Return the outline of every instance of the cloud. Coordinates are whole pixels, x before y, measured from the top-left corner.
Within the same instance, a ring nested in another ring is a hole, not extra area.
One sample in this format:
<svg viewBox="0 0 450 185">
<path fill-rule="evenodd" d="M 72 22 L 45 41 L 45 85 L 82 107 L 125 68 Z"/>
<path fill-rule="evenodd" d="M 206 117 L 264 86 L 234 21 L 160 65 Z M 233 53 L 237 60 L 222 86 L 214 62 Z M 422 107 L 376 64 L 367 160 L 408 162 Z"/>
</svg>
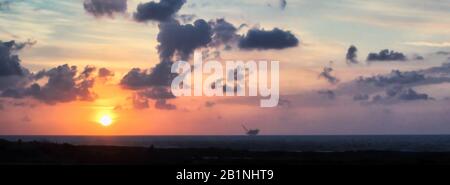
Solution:
<svg viewBox="0 0 450 185">
<path fill-rule="evenodd" d="M 94 66 L 89 65 L 87 66 L 86 66 L 82 72 L 81 72 L 79 77 L 77 78 L 84 79 L 82 78 L 87 78 L 91 77 L 92 73 L 94 73 L 96 71 L 96 67 Z"/>
<path fill-rule="evenodd" d="M 157 47 L 160 58 L 160 63 L 155 66 L 154 68 L 149 71 L 137 68 L 133 69 L 124 76 L 120 83 L 123 87 L 131 89 L 137 89 L 155 86 L 169 86 L 173 78 L 177 76 L 177 74 L 171 73 L 171 66 L 175 55 L 181 59 L 187 61 L 196 48 L 205 47 L 211 42 L 213 33 L 212 32 L 211 27 L 204 19 L 198 19 L 192 24 L 180 24 L 177 20 L 173 20 L 166 22 L 161 22 L 159 25 L 159 32 L 157 36 L 157 40 L 159 44 Z"/>
<path fill-rule="evenodd" d="M 156 2 L 152 1 L 147 3 L 139 4 L 136 11 L 133 16 L 136 21 L 140 22 L 155 21 L 162 22 L 171 20 L 178 11 L 179 11 L 186 1 L 184 0 L 160 0 L 160 2 Z"/>
<path fill-rule="evenodd" d="M 129 98 L 131 99 L 133 108 L 138 109 L 145 109 L 149 108 L 148 99 L 144 97 L 142 97 L 136 94 Z"/>
<path fill-rule="evenodd" d="M 418 100 L 427 100 L 432 99 L 429 96 L 429 95 L 422 93 L 418 93 L 412 89 L 410 88 L 407 89 L 402 91 L 398 94 L 398 98 L 401 100 L 409 101 Z"/>
<path fill-rule="evenodd" d="M 139 90 L 138 92 L 134 93 L 132 97 L 130 98 L 132 102 L 131 102 L 134 108 L 137 109 L 145 109 L 150 107 L 149 104 L 149 99 L 155 100 L 155 108 L 160 109 L 168 110 L 172 110 L 176 109 L 176 106 L 168 103 L 167 102 L 168 99 L 172 99 L 176 98 L 171 92 L 170 88 L 166 86 L 158 86 L 156 87 L 149 87 L 145 89 Z"/>
<path fill-rule="evenodd" d="M 437 51 L 436 54 L 439 55 L 450 55 L 450 51 Z"/>
<path fill-rule="evenodd" d="M 106 68 L 100 68 L 98 71 L 98 77 L 103 78 L 113 77 L 114 76 L 114 72 Z"/>
<path fill-rule="evenodd" d="M 210 46 L 216 47 L 220 46 L 231 47 L 230 44 L 237 42 L 241 36 L 236 33 L 240 29 L 238 28 L 237 28 L 232 24 L 226 21 L 225 19 L 221 18 L 222 19 L 217 19 L 213 21 L 210 21 L 209 23 L 212 29 L 213 34 L 212 39 Z"/>
<path fill-rule="evenodd" d="M 279 0 L 279 5 L 282 10 L 284 10 L 285 9 L 287 5 L 287 1 L 285 0 Z"/>
<path fill-rule="evenodd" d="M 21 87 L 25 85 L 30 81 L 29 76 L 30 72 L 26 68 L 22 67 L 20 63 L 21 61 L 17 53 L 28 46 L 34 45 L 37 42 L 33 42 L 29 40 L 25 42 L 20 42 L 10 41 L 6 42 L 0 41 L 0 90 L 2 90 L 11 87 Z"/>
<path fill-rule="evenodd" d="M 405 88 L 401 86 L 394 86 L 394 87 L 387 89 L 384 96 L 380 95 L 377 95 L 373 97 L 371 103 L 394 104 L 392 103 L 395 103 L 405 101 L 429 100 L 430 100 L 434 99 L 432 98 L 426 94 L 417 92 L 411 88 Z"/>
<path fill-rule="evenodd" d="M 443 63 L 441 66 L 433 67 L 423 70 L 421 70 L 421 72 L 426 73 L 436 74 L 441 75 L 441 74 L 448 75 L 450 74 L 450 63 Z"/>
<path fill-rule="evenodd" d="M 137 89 L 152 85 L 151 80 L 152 82 L 150 75 L 147 71 L 148 70 L 142 70 L 139 68 L 133 68 L 123 77 L 120 83 L 121 86 L 130 89 Z"/>
<path fill-rule="evenodd" d="M 101 17 L 105 16 L 112 17 L 115 15 L 113 14 L 122 13 L 126 13 L 127 7 L 127 0 L 85 0 L 83 4 L 85 11 L 90 14 L 96 17 Z"/>
<path fill-rule="evenodd" d="M 317 92 L 319 95 L 322 95 L 329 99 L 333 100 L 334 98 L 335 100 L 336 95 L 334 91 L 330 90 L 321 90 Z"/>
<path fill-rule="evenodd" d="M 419 55 L 414 55 L 413 60 L 424 60 L 425 58 L 423 56 Z"/>
<path fill-rule="evenodd" d="M 209 55 L 211 47 L 216 50 L 210 53 L 216 57 L 220 56 L 219 46 L 224 46 L 225 49 L 235 46 L 239 43 L 247 43 L 243 45 L 246 49 L 282 49 L 298 45 L 298 41 L 296 37 L 288 31 L 284 31 L 276 28 L 271 31 L 257 30 L 250 32 L 245 36 L 238 35 L 237 31 L 243 27 L 242 25 L 238 28 L 224 19 L 218 19 L 207 22 L 202 19 L 197 19 L 193 23 L 189 23 L 194 16 L 186 15 L 176 15 L 185 2 L 184 0 L 162 0 L 159 2 L 149 2 L 138 6 L 137 10 L 134 14 L 134 19 L 139 22 L 158 21 L 159 32 L 157 36 L 158 45 L 157 48 L 159 54 L 160 62 L 152 70 L 144 70 L 135 68 L 128 72 L 122 79 L 120 83 L 121 86 L 128 89 L 139 90 L 132 99 L 134 107 L 144 108 L 148 106 L 148 99 L 152 99 L 156 100 L 155 107 L 162 109 L 175 109 L 176 106 L 166 103 L 168 99 L 175 98 L 168 88 L 173 78 L 179 74 L 171 73 L 172 60 L 179 59 L 187 61 L 195 50 L 204 47 Z M 256 37 L 256 44 L 264 44 L 259 46 L 255 45 L 250 45 Z M 175 18 L 181 19 L 181 22 Z"/>
<path fill-rule="evenodd" d="M 336 84 L 340 81 L 336 77 L 331 74 L 333 70 L 333 68 L 329 67 L 324 67 L 322 72 L 319 74 L 319 78 L 324 78 L 331 84 Z"/>
<path fill-rule="evenodd" d="M 160 44 L 157 46 L 161 61 L 171 61 L 175 53 L 183 60 L 187 60 L 196 48 L 205 47 L 211 42 L 212 32 L 210 25 L 206 21 L 202 19 L 198 19 L 192 24 L 188 24 L 182 25 L 177 21 L 164 22 L 159 25 L 159 29 L 160 31 L 157 37 L 157 39 Z"/>
<path fill-rule="evenodd" d="M 155 108 L 165 110 L 175 110 L 177 107 L 175 105 L 167 103 L 165 99 L 159 99 L 161 100 L 157 100 L 155 103 Z"/>
<path fill-rule="evenodd" d="M 358 49 L 353 45 L 352 45 L 348 48 L 346 56 L 346 62 L 350 64 L 355 64 L 359 63 L 357 59 L 357 53 Z"/>
<path fill-rule="evenodd" d="M 170 72 L 171 62 L 161 62 L 154 68 L 150 72 L 146 70 L 141 70 L 138 68 L 134 68 L 123 77 L 120 83 L 122 87 L 129 89 L 140 90 L 131 97 L 132 104 L 135 109 L 142 109 L 149 108 L 149 99 L 156 100 L 155 108 L 162 109 L 169 109 L 167 110 L 175 109 L 176 107 L 166 102 L 167 99 L 172 99 L 176 97 L 171 93 L 169 86 L 173 78 L 177 75 Z"/>
<path fill-rule="evenodd" d="M 354 102 L 355 101 L 365 101 L 369 100 L 369 95 L 367 94 L 361 94 L 363 93 L 355 95 L 353 97 Z"/>
<path fill-rule="evenodd" d="M 159 22 L 159 32 L 157 36 L 157 40 L 159 44 L 157 48 L 161 62 L 150 71 L 144 70 L 137 68 L 133 69 L 125 75 L 121 81 L 121 85 L 126 88 L 133 89 L 137 89 L 155 86 L 166 86 L 170 85 L 172 79 L 177 75 L 170 72 L 172 62 L 176 56 L 182 60 L 187 61 L 195 50 L 202 47 L 207 49 L 209 54 L 208 47 L 216 47 L 224 45 L 229 49 L 229 44 L 237 43 L 238 40 L 242 41 L 242 36 L 235 34 L 240 29 L 223 19 L 218 19 L 207 22 L 202 19 L 198 19 L 192 24 L 181 24 L 175 19 Z M 276 28 L 266 34 L 255 36 L 268 36 L 265 44 L 284 36 L 283 43 L 290 42 L 294 39 L 296 43 L 298 40 L 289 32 L 285 32 Z M 261 46 L 261 47 L 282 49 L 288 45 L 281 46 L 277 40 L 273 46 Z M 220 51 L 213 51 L 214 57 L 220 57 Z M 246 39 L 250 41 L 253 34 L 249 34 Z M 260 32 L 266 32 L 263 30 Z"/>
<path fill-rule="evenodd" d="M 141 96 L 152 99 L 157 99 L 155 100 L 162 99 L 172 99 L 176 97 L 171 93 L 171 91 L 168 87 L 164 87 L 160 86 L 160 87 L 147 88 L 147 89 L 139 91 L 138 94 Z"/>
<path fill-rule="evenodd" d="M 289 100 L 288 99 L 280 98 L 279 100 L 278 107 L 290 108 L 292 106 L 292 102 Z"/>
<path fill-rule="evenodd" d="M 406 61 L 407 59 L 407 57 L 402 53 L 391 50 L 385 49 L 386 50 L 382 50 L 378 53 L 369 53 L 369 55 L 367 57 L 367 61 L 371 62 L 380 61 Z"/>
<path fill-rule="evenodd" d="M 20 64 L 20 60 L 16 52 L 24 47 L 14 41 L 5 42 L 1 41 L 0 42 L 0 76 L 5 76 L 18 75 L 20 76 L 24 74 L 23 69 Z"/>
<path fill-rule="evenodd" d="M 393 103 L 401 101 L 423 99 L 434 99 L 427 95 L 415 92 L 413 88 L 418 86 L 425 87 L 428 85 L 450 83 L 450 63 L 444 63 L 440 66 L 418 70 L 401 72 L 403 71 L 395 70 L 388 74 L 383 74 L 366 77 L 360 77 L 353 81 L 340 84 L 336 90 L 339 94 L 348 95 L 354 95 L 354 101 L 366 101 L 368 96 L 373 96 L 371 102 Z M 385 92 L 386 96 L 379 95 L 380 92 Z"/>
<path fill-rule="evenodd" d="M 160 32 L 158 34 L 157 39 L 159 44 L 157 48 L 160 56 L 160 62 L 152 70 L 142 70 L 138 68 L 135 68 L 128 72 L 122 79 L 120 83 L 122 87 L 129 89 L 140 90 L 132 99 L 133 106 L 140 109 L 144 108 L 148 108 L 148 98 L 156 100 L 155 108 L 169 110 L 177 109 L 175 105 L 170 104 L 165 100 L 175 98 L 168 88 L 172 80 L 179 74 L 171 73 L 172 62 L 175 55 L 186 61 L 194 51 L 196 48 L 205 47 L 211 42 L 212 36 L 211 26 L 207 22 L 202 19 L 198 19 L 192 24 L 181 24 L 176 20 L 172 20 L 164 22 L 160 22 L 159 27 Z"/>
<path fill-rule="evenodd" d="M 403 44 L 414 46 L 432 47 L 440 48 L 441 47 L 450 47 L 450 42 L 437 42 L 421 41 L 416 41 L 414 42 L 406 42 Z"/>
<path fill-rule="evenodd" d="M 157 64 L 154 68 L 149 71 L 138 69 L 140 68 L 135 68 L 128 72 L 122 79 L 120 83 L 121 86 L 128 89 L 142 89 L 147 87 L 162 86 L 169 86 L 172 80 L 177 74 L 171 73 L 171 68 L 172 62 L 162 62 Z"/>
<path fill-rule="evenodd" d="M 61 102 L 68 102 L 77 100 L 88 101 L 92 101 L 98 96 L 91 91 L 95 81 L 95 78 L 90 75 L 93 71 L 94 67 L 88 66 L 77 76 L 77 67 L 65 64 L 51 69 L 47 71 L 42 71 L 36 74 L 40 76 L 34 76 L 33 74 L 29 74 L 33 79 L 38 80 L 44 77 L 48 78 L 46 83 L 42 85 L 28 81 L 33 84 L 28 86 L 10 87 L 3 91 L 0 96 L 4 97 L 19 98 L 31 97 L 48 104 L 53 104 Z"/>
<path fill-rule="evenodd" d="M 298 46 L 299 40 L 289 31 L 284 31 L 278 28 L 271 29 L 271 31 L 261 30 L 255 28 L 249 30 L 246 35 L 241 38 L 239 42 L 239 47 L 242 49 L 257 49 L 261 50 L 272 49 L 283 49 Z"/>
<path fill-rule="evenodd" d="M 422 82 L 420 81 L 425 81 L 426 79 L 425 75 L 421 74 L 420 73 L 415 71 L 408 72 L 402 72 L 398 70 L 393 70 L 390 74 L 386 75 L 378 75 L 370 77 L 361 77 L 357 79 L 357 83 L 370 84 L 377 86 L 382 87 L 394 84 L 401 85 Z"/>
<path fill-rule="evenodd" d="M 182 22 L 185 23 L 189 23 L 193 21 L 195 19 L 196 15 L 192 14 L 183 14 L 176 17 Z"/>
<path fill-rule="evenodd" d="M 77 100 L 84 100 L 91 101 L 95 99 L 96 95 L 90 91 L 94 84 L 94 79 L 90 79 L 86 72 L 93 68 L 86 67 L 84 72 L 80 76 L 76 76 L 77 72 L 76 66 L 70 66 L 66 64 L 49 70 L 45 75 L 48 77 L 48 82 L 44 85 L 42 87 L 37 84 L 33 84 L 28 90 L 31 95 L 36 98 L 50 104 L 58 102 L 67 102 Z"/>
</svg>

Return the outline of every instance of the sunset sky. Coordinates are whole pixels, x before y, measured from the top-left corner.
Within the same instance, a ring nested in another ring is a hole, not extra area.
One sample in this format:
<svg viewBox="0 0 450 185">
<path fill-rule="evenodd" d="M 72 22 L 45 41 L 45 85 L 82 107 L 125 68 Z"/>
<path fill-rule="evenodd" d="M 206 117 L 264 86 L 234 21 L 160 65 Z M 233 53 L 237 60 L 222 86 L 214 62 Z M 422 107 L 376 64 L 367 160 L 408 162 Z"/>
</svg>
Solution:
<svg viewBox="0 0 450 185">
<path fill-rule="evenodd" d="M 261 134 L 297 135 L 318 134 L 450 134 L 450 0 L 425 1 L 421 0 L 334 0 L 324 1 L 302 0 L 163 0 L 154 2 L 145 0 L 0 0 L 0 135 L 225 135 L 244 134 L 241 125 L 261 129 Z M 211 58 L 219 61 L 234 60 L 280 60 L 280 102 L 278 107 L 259 108 L 259 97 L 168 97 L 163 66 L 178 59 L 192 60 L 193 51 L 208 53 Z M 101 124 L 104 115 L 112 120 L 110 124 Z"/>
</svg>

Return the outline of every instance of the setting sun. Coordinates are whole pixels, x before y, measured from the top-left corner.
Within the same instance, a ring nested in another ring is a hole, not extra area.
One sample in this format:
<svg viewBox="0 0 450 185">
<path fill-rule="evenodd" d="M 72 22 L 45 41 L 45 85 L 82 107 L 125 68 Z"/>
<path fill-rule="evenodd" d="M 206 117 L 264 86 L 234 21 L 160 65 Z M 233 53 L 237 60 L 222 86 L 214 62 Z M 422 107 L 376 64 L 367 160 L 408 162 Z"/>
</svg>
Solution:
<svg viewBox="0 0 450 185">
<path fill-rule="evenodd" d="M 107 115 L 105 115 L 101 117 L 99 121 L 100 124 L 104 126 L 110 126 L 112 124 L 112 120 L 111 116 Z"/>
</svg>

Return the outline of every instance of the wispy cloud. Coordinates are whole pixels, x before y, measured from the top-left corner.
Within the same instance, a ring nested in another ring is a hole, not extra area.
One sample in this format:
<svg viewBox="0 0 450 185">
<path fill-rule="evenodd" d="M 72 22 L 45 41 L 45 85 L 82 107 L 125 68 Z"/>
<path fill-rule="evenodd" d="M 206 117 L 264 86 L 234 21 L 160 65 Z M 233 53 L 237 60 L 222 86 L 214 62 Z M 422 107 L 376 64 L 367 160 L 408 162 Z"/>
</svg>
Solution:
<svg viewBox="0 0 450 185">
<path fill-rule="evenodd" d="M 414 46 L 427 47 L 450 47 L 450 41 L 440 42 L 421 41 L 415 41 L 411 42 L 406 42 L 403 44 L 408 45 Z"/>
</svg>

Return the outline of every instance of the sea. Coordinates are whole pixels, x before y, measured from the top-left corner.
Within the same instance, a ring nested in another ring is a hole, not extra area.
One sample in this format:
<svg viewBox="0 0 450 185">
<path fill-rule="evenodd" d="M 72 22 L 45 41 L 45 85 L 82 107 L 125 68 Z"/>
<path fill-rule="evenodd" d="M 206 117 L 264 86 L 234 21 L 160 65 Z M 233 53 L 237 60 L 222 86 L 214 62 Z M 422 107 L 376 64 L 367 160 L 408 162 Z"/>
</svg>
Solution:
<svg viewBox="0 0 450 185">
<path fill-rule="evenodd" d="M 76 145 L 90 145 L 131 146 L 165 148 L 222 148 L 239 150 L 260 151 L 266 151 L 319 152 L 365 151 L 392 151 L 415 152 L 450 152 L 450 135 L 327 135 L 277 136 L 260 135 L 258 136 L 0 136 L 0 139 L 12 141 L 33 141 L 59 143 L 66 143 Z"/>
</svg>

